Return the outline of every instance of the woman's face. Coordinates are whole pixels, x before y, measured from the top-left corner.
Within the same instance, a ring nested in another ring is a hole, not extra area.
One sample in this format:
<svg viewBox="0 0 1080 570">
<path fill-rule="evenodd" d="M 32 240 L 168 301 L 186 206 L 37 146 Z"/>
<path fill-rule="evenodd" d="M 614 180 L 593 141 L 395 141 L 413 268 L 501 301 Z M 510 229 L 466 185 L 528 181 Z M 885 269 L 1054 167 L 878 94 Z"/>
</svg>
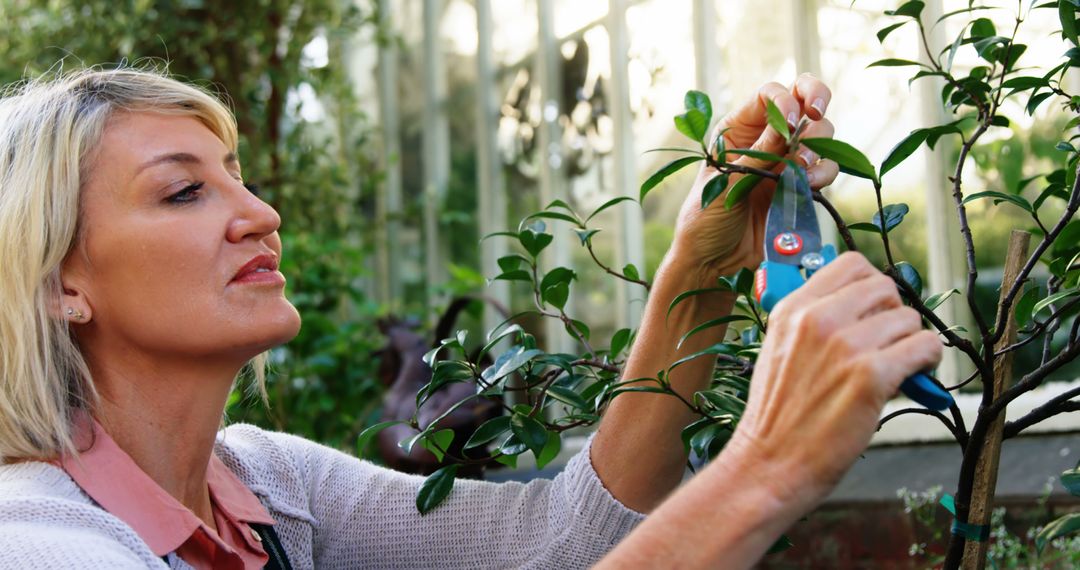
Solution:
<svg viewBox="0 0 1080 570">
<path fill-rule="evenodd" d="M 285 279 L 277 269 L 281 253 L 278 214 L 244 186 L 237 157 L 197 118 L 145 113 L 119 113 L 110 120 L 93 158 L 81 195 L 81 241 L 64 263 L 63 278 L 66 295 L 79 295 L 90 311 L 88 323 L 75 329 L 85 350 L 128 351 L 157 358 L 203 358 L 244 361 L 264 350 L 292 339 L 300 328 L 299 314 L 283 295 Z"/>
</svg>

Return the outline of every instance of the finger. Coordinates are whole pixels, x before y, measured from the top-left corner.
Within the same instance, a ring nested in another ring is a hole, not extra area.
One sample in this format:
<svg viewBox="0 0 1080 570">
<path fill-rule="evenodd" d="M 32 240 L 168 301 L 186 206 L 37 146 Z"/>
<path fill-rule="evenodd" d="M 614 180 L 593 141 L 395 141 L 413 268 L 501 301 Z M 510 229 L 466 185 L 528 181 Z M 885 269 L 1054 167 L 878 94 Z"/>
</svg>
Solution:
<svg viewBox="0 0 1080 570">
<path fill-rule="evenodd" d="M 902 307 L 895 285 L 892 280 L 879 272 L 844 285 L 820 297 L 802 297 L 801 303 L 809 305 L 807 312 L 813 314 L 814 325 L 819 331 L 830 334 L 854 326 L 875 315 Z M 849 335 L 844 341 L 860 340 L 859 336 Z M 867 348 L 879 348 L 876 344 Z"/>
<path fill-rule="evenodd" d="M 921 330 L 922 326 L 921 315 L 913 309 L 900 304 L 889 309 L 871 315 L 858 321 L 845 329 L 841 333 L 854 339 L 863 347 L 870 351 L 888 347 Z"/>
<path fill-rule="evenodd" d="M 775 104 L 792 128 L 796 125 L 802 113 L 802 105 L 787 88 L 775 81 L 762 86 L 754 97 L 737 110 L 727 115 L 721 123 L 737 132 L 741 130 L 737 127 L 744 127 L 750 134 L 741 138 L 733 138 L 729 132 L 729 141 L 736 148 L 748 146 L 769 132 L 774 144 L 781 145 L 783 140 L 779 133 L 767 127 L 766 102 L 771 100 Z"/>
<path fill-rule="evenodd" d="M 820 120 L 824 115 L 831 100 L 831 90 L 818 78 L 808 73 L 804 73 L 796 79 L 792 92 L 795 97 L 799 102 L 802 112 L 814 120 Z"/>
<path fill-rule="evenodd" d="M 802 138 L 833 138 L 835 131 L 835 127 L 828 119 L 821 119 L 823 120 L 811 122 L 803 131 Z M 797 156 L 802 161 L 804 166 L 812 166 L 818 159 L 817 154 L 804 146 L 800 145 Z"/>
<path fill-rule="evenodd" d="M 822 298 L 842 288 L 846 285 L 859 281 L 863 279 L 881 274 L 863 255 L 857 252 L 845 252 L 835 260 L 813 274 L 803 286 L 796 290 L 792 295 L 801 294 L 807 299 Z"/>
<path fill-rule="evenodd" d="M 920 330 L 899 340 L 880 350 L 872 357 L 880 364 L 881 376 L 885 382 L 890 395 L 895 393 L 903 381 L 910 376 L 920 372 L 935 369 L 939 364 L 943 354 L 943 344 L 935 332 L 928 330 Z"/>
<path fill-rule="evenodd" d="M 833 182 L 839 173 L 839 167 L 837 163 L 831 160 L 822 160 L 807 169 L 807 178 L 812 189 L 819 190 L 827 186 Z"/>
</svg>

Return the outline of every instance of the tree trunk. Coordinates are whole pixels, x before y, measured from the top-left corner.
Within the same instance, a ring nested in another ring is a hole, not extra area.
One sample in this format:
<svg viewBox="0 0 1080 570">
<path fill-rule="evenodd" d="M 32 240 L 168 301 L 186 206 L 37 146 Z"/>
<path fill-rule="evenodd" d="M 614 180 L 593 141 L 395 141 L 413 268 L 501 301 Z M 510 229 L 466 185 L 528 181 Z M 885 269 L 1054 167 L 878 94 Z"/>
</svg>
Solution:
<svg viewBox="0 0 1080 570">
<path fill-rule="evenodd" d="M 972 433 L 972 441 L 965 453 L 965 464 L 975 460 L 973 474 L 970 480 L 964 481 L 964 473 L 972 471 L 962 470 L 957 497 L 957 519 L 973 525 L 986 526 L 990 524 L 993 507 L 1004 425 L 1006 417 L 1004 408 L 993 417 L 988 417 L 984 411 L 991 402 L 984 401 Z M 952 535 L 945 563 L 945 568 L 956 568 L 958 563 L 965 570 L 984 570 L 988 540 L 967 540 L 962 536 Z M 1031 234 L 1015 230 L 1011 234 L 1002 280 L 1001 293 L 1002 301 L 1017 277 L 1028 255 Z M 995 401 L 1007 389 L 1012 377 L 1012 364 L 1014 352 L 1009 352 L 993 360 L 994 373 L 992 397 Z M 1016 320 L 1010 314 L 1005 323 L 1005 333 L 994 348 L 995 352 L 1017 341 Z M 974 440 L 981 435 L 981 441 Z"/>
</svg>

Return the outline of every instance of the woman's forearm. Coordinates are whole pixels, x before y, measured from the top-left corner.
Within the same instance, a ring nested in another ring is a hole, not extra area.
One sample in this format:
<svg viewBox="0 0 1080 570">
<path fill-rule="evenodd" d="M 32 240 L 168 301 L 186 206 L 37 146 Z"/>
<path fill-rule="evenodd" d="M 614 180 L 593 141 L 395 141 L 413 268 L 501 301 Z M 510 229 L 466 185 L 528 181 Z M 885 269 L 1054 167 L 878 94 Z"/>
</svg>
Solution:
<svg viewBox="0 0 1080 570">
<path fill-rule="evenodd" d="M 776 466 L 760 460 L 757 454 L 733 442 L 713 462 L 666 501 L 594 568 L 723 568 L 733 570 L 749 568 L 759 560 L 784 531 L 809 509 L 809 505 L 795 501 L 772 489 L 767 481 L 784 479 L 784 473 L 775 472 Z"/>
<path fill-rule="evenodd" d="M 696 418 L 683 402 L 671 395 L 650 393 L 626 393 L 615 397 L 605 415 L 591 449 L 593 464 L 603 483 L 616 498 L 631 508 L 643 512 L 650 512 L 680 483 L 684 472 L 686 459 L 680 439 L 681 430 Z M 715 286 L 715 281 L 711 280 L 697 267 L 681 264 L 676 255 L 670 255 L 658 271 L 640 328 L 623 374 L 623 379 L 654 378 L 677 360 L 720 342 L 727 327 L 715 327 L 696 334 L 676 349 L 679 339 L 694 326 L 731 313 L 735 298 L 729 293 L 712 293 L 691 297 L 682 302 L 668 315 L 668 308 L 676 296 L 688 290 Z M 670 375 L 671 387 L 687 400 L 692 400 L 693 393 L 708 386 L 715 360 L 709 357 L 702 357 L 676 368 Z"/>
</svg>

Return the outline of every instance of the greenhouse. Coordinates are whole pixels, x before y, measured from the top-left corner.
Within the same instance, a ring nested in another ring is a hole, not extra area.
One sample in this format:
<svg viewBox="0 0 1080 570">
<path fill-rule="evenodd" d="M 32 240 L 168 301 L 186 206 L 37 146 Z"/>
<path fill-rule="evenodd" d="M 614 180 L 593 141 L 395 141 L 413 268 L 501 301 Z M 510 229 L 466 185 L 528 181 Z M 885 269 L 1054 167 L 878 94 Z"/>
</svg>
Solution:
<svg viewBox="0 0 1080 570">
<path fill-rule="evenodd" d="M 1071 0 L 204 0 L 0 0 L 0 308 L 0 530 L 0 568 L 965 568 L 1077 568 L 1080 564 L 1080 185 L 1080 3 Z"/>
</svg>

